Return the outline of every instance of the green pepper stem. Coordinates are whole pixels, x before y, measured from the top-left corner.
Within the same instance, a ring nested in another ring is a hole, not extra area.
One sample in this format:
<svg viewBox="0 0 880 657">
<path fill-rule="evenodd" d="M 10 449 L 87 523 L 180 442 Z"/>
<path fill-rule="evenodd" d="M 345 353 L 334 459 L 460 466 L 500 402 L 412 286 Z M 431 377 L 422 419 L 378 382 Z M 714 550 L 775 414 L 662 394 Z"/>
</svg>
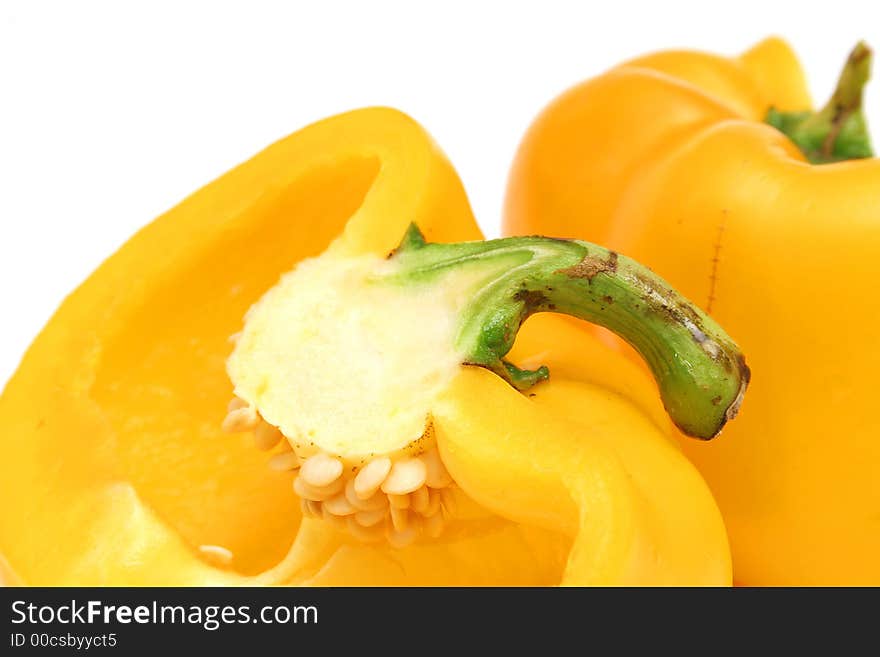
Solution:
<svg viewBox="0 0 880 657">
<path fill-rule="evenodd" d="M 872 53 L 866 43 L 860 41 L 851 52 L 838 80 L 837 86 L 831 98 L 819 112 L 782 112 L 770 107 L 765 120 L 789 137 L 812 163 L 819 164 L 854 159 L 873 157 L 873 151 L 862 105 L 864 88 L 870 77 Z"/>
<path fill-rule="evenodd" d="M 646 361 L 658 385 L 668 415 L 685 434 L 702 439 L 712 439 L 737 412 L 749 380 L 749 370 L 736 344 L 712 319 L 646 267 L 629 258 L 588 242 L 538 237 L 513 237 L 488 241 L 447 244 L 426 242 L 414 224 L 390 258 L 398 264 L 391 277 L 405 283 L 441 284 L 451 280 L 450 273 L 468 273 L 467 300 L 461 314 L 456 343 L 466 363 L 487 367 L 521 391 L 550 376 L 546 367 L 523 371 L 503 358 L 512 347 L 521 324 L 532 314 L 543 312 L 563 313 L 606 327 L 631 344 Z"/>
</svg>

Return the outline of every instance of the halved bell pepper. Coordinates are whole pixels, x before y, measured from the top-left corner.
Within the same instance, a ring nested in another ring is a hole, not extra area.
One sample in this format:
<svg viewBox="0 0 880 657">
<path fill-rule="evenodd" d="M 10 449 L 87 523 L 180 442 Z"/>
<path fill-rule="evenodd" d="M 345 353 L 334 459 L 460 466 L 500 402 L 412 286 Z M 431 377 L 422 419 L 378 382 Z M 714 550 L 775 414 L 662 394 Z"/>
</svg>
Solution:
<svg viewBox="0 0 880 657">
<path fill-rule="evenodd" d="M 880 161 L 872 157 L 861 105 L 862 89 L 869 72 L 870 50 L 862 43 L 851 54 L 830 103 L 813 112 L 800 66 L 793 52 L 780 39 L 769 39 L 734 59 L 694 52 L 665 52 L 638 58 L 573 88 L 552 102 L 532 124 L 521 145 L 510 176 L 505 219 L 506 234 L 540 234 L 593 239 L 641 260 L 698 303 L 729 330 L 747 352 L 756 377 L 742 417 L 721 440 L 706 444 L 684 441 L 684 450 L 706 477 L 721 506 L 731 538 L 736 581 L 746 584 L 880 584 L 880 417 L 874 409 L 874 380 L 880 364 L 880 318 L 871 300 L 880 270 Z"/>
<path fill-rule="evenodd" d="M 536 239 L 446 243 L 480 238 L 461 184 L 447 160 L 420 126 L 396 111 L 378 108 L 356 111 L 318 122 L 277 143 L 201 190 L 139 232 L 68 298 L 33 344 L 0 399 L 0 494 L 6 502 L 0 518 L 0 543 L 8 578 L 33 585 L 177 584 L 729 584 L 730 564 L 724 525 L 705 483 L 673 442 L 666 412 L 687 431 L 708 439 L 737 411 L 748 373 L 735 346 L 718 326 L 635 262 L 586 243 Z M 555 308 L 607 324 L 642 348 L 664 390 L 662 403 L 651 380 L 635 364 L 599 343 L 583 328 L 547 314 L 529 320 L 508 352 L 525 317 Z M 406 434 L 415 410 L 425 410 L 416 435 Z M 374 422 L 376 433 L 357 435 L 360 423 Z"/>
</svg>

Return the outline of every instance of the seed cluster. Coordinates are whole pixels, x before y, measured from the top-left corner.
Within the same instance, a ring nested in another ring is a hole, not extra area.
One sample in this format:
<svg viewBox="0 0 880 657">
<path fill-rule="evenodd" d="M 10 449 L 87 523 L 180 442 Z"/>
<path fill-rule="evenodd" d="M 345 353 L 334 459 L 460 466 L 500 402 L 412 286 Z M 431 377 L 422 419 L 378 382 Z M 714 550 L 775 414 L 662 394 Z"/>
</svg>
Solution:
<svg viewBox="0 0 880 657">
<path fill-rule="evenodd" d="M 269 467 L 275 471 L 294 471 L 293 490 L 300 497 L 304 517 L 320 518 L 366 542 L 376 542 L 384 539 L 395 548 L 404 548 L 422 535 L 436 539 L 441 533 L 454 501 L 452 491 L 454 483 L 442 461 L 436 446 L 432 445 L 419 455 L 394 458 L 380 454 L 357 467 L 346 468 L 341 457 L 321 451 L 302 460 L 288 441 L 284 440 L 283 449 L 269 459 Z M 253 432 L 255 446 L 263 451 L 271 449 L 285 438 L 281 431 L 261 418 L 257 410 L 237 397 L 230 402 L 222 427 L 227 432 Z"/>
</svg>

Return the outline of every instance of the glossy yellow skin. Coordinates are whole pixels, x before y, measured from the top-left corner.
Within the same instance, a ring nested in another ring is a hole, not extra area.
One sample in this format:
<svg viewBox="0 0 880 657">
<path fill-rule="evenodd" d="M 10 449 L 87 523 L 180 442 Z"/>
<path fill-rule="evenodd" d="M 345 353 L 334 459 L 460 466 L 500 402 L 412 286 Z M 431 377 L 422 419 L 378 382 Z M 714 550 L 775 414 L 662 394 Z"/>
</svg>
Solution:
<svg viewBox="0 0 880 657">
<path fill-rule="evenodd" d="M 735 581 L 745 584 L 880 584 L 880 416 L 875 409 L 875 381 L 880 363 L 880 318 L 872 301 L 880 269 L 880 161 L 874 159 L 812 167 L 786 137 L 760 122 L 770 104 L 786 111 L 810 108 L 799 63 L 784 42 L 771 38 L 736 59 L 680 51 L 642 57 L 571 89 L 549 105 L 526 134 L 512 171 L 506 207 L 506 233 L 581 237 L 602 243 L 647 264 L 715 317 L 741 346 L 752 369 L 753 379 L 739 418 L 710 444 L 682 439 L 685 452 L 699 467 L 716 495 L 731 537 Z"/>
<path fill-rule="evenodd" d="M 72 294 L 37 338 L 0 399 L 0 499 L 0 576 L 8 583 L 39 585 L 229 585 L 248 584 L 381 585 L 558 584 L 730 584 L 731 573 L 725 530 L 709 489 L 676 447 L 651 383 L 635 364 L 596 342 L 585 330 L 553 317 L 536 317 L 523 329 L 515 357 L 526 363 L 535 358 L 553 367 L 554 379 L 525 397 L 486 370 L 465 367 L 439 400 L 434 415 L 439 446 L 463 492 L 482 506 L 462 497 L 457 516 L 441 538 L 402 549 L 362 544 L 323 520 L 302 520 L 289 473 L 273 473 L 245 435 L 225 437 L 219 429 L 231 391 L 223 365 L 232 348 L 227 337 L 240 329 L 244 312 L 298 260 L 321 252 L 335 237 L 343 253 L 388 252 L 413 220 L 434 242 L 481 238 L 460 182 L 447 160 L 420 126 L 395 110 L 376 108 L 348 113 L 314 124 L 274 145 L 200 191 L 138 233 Z M 217 568 L 198 556 L 202 544 L 222 545 L 235 554 L 231 568 Z"/>
</svg>

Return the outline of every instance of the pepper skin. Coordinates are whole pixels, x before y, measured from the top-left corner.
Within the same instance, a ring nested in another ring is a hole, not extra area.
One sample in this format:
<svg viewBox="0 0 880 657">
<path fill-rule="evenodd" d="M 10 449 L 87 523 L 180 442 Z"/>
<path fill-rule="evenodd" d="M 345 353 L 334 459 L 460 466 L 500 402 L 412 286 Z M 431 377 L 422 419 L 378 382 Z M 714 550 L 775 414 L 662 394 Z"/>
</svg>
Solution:
<svg viewBox="0 0 880 657">
<path fill-rule="evenodd" d="M 327 585 L 730 584 L 730 564 L 725 529 L 707 486 L 676 445 L 654 385 L 635 364 L 599 343 L 585 329 L 547 314 L 529 319 L 510 355 L 520 364 L 547 364 L 554 376 L 524 395 L 488 369 L 462 366 L 433 409 L 438 448 L 460 493 L 444 536 L 402 549 L 363 544 L 321 519 L 302 518 L 288 472 L 272 472 L 246 435 L 224 436 L 219 429 L 231 388 L 224 364 L 245 311 L 295 263 L 322 251 L 335 238 L 335 248 L 349 254 L 388 254 L 413 221 L 433 243 L 481 238 L 456 173 L 427 134 L 409 118 L 391 109 L 358 110 L 316 123 L 279 142 L 201 190 L 139 232 L 66 300 L 29 350 L 0 399 L 0 494 L 7 503 L 0 518 L 0 550 L 5 558 L 6 581 L 37 585 L 186 585 L 295 584 Z M 232 559 L 217 564 L 216 551 L 199 546 L 222 546 Z"/>
<path fill-rule="evenodd" d="M 872 305 L 880 250 L 880 162 L 872 157 L 812 166 L 796 144 L 763 121 L 773 112 L 805 112 L 811 107 L 798 59 L 784 43 L 774 37 L 733 59 L 692 52 L 668 52 L 642 57 L 574 87 L 551 103 L 528 130 L 513 164 L 506 203 L 505 233 L 576 237 L 600 242 L 647 264 L 723 324 L 748 354 L 755 380 L 740 418 L 722 438 L 707 445 L 684 440 L 683 449 L 705 476 L 720 505 L 731 537 L 735 582 L 750 585 L 805 585 L 880 584 L 880 418 L 874 409 L 874 379 L 880 365 L 880 317 Z M 852 54 L 832 103 L 817 118 L 840 113 L 842 95 L 852 97 L 857 112 L 870 55 L 862 44 Z M 829 150 L 822 162 L 846 157 Z M 859 153 L 864 154 L 866 136 L 859 134 Z M 865 128 L 855 122 L 840 134 Z"/>
</svg>

